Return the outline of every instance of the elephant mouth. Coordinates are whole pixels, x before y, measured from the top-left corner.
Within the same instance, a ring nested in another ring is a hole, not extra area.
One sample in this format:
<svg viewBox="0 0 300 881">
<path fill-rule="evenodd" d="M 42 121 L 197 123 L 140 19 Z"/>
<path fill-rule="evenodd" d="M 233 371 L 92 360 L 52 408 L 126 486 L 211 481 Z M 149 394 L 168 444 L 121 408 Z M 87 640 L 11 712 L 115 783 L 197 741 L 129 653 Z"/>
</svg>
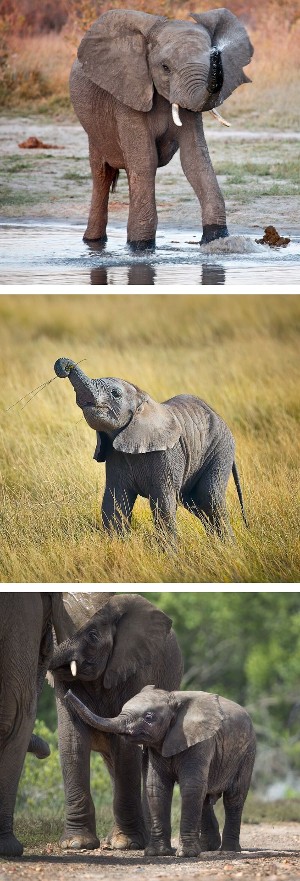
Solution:
<svg viewBox="0 0 300 881">
<path fill-rule="evenodd" d="M 98 674 L 94 669 L 93 665 L 85 661 L 84 663 L 80 664 L 76 661 L 72 661 L 55 668 L 55 666 L 49 668 L 57 679 L 69 682 L 73 682 L 75 677 L 80 680 L 84 680 L 91 681 L 97 678 Z"/>
</svg>

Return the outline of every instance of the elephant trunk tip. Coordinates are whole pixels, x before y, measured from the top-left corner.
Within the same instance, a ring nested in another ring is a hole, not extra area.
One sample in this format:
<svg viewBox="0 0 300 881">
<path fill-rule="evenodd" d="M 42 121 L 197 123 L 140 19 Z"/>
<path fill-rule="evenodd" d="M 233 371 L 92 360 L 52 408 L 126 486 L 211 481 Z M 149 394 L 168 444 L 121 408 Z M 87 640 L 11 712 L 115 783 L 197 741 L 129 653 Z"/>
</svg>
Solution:
<svg viewBox="0 0 300 881">
<path fill-rule="evenodd" d="M 75 362 L 73 360 L 63 357 L 61 357 L 55 362 L 54 367 L 54 371 L 57 377 L 61 378 L 65 378 L 69 376 L 70 370 L 75 366 Z"/>
</svg>

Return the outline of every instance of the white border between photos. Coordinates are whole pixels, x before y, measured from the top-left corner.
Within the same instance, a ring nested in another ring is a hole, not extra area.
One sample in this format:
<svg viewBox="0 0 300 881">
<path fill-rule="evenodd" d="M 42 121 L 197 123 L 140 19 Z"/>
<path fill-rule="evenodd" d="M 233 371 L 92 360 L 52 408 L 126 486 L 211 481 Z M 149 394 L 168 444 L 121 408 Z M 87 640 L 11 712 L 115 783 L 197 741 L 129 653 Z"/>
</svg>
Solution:
<svg viewBox="0 0 300 881">
<path fill-rule="evenodd" d="M 268 582 L 264 583 L 212 583 L 208 582 L 202 583 L 177 583 L 176 586 L 172 583 L 139 583 L 137 588 L 131 583 L 83 583 L 77 584 L 65 582 L 63 583 L 11 583 L 13 584 L 4 583 L 0 588 L 0 592 L 9 592 L 10 588 L 18 589 L 15 592 L 22 592 L 30 587 L 32 592 L 45 591 L 49 588 L 52 588 L 52 592 L 57 592 L 66 586 L 74 592 L 82 592 L 83 586 L 86 592 L 90 592 L 97 588 L 101 588 L 103 593 L 110 592 L 113 587 L 118 593 L 127 592 L 133 593 L 148 592 L 162 592 L 173 593 L 182 592 L 199 593 L 222 592 L 239 592 L 243 593 L 256 592 L 299 592 L 299 583 L 272 583 Z M 189 590 L 190 586 L 195 589 Z"/>
<path fill-rule="evenodd" d="M 291 285 L 273 284 L 256 285 L 242 283 L 223 285 L 185 285 L 181 284 L 157 285 L 109 285 L 71 284 L 14 284 L 0 285 L 0 295 L 69 295 L 121 295 L 163 295 L 242 295 L 300 295 L 300 265 L 299 263 L 299 283 Z"/>
</svg>

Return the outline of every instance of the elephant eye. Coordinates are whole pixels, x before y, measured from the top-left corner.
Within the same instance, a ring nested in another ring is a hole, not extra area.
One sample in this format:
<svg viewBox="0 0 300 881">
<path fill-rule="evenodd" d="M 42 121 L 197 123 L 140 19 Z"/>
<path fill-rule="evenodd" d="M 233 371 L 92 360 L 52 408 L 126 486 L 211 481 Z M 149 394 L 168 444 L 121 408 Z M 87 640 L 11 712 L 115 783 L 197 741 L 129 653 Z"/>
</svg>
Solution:
<svg viewBox="0 0 300 881">
<path fill-rule="evenodd" d="M 170 69 L 167 64 L 163 63 L 162 62 L 162 66 L 163 70 L 167 73 L 170 73 Z"/>
<path fill-rule="evenodd" d="M 145 717 L 145 721 L 149 723 L 151 723 L 153 720 L 153 713 L 149 712 L 147 713 L 146 713 Z"/>
<path fill-rule="evenodd" d="M 114 398 L 117 398 L 121 397 L 121 392 L 118 388 L 114 387 L 111 389 L 111 393 Z"/>
<path fill-rule="evenodd" d="M 94 643 L 98 642 L 98 635 L 96 631 L 89 631 L 88 636 L 90 642 Z"/>
</svg>

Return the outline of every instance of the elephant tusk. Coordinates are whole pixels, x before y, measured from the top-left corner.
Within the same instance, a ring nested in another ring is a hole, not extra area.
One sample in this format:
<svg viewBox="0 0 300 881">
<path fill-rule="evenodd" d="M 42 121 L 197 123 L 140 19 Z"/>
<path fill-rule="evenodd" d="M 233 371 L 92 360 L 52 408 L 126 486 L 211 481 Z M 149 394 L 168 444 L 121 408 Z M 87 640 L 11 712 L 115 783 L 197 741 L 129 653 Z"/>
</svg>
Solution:
<svg viewBox="0 0 300 881">
<path fill-rule="evenodd" d="M 75 660 L 73 660 L 70 665 L 71 672 L 74 678 L 77 674 L 77 665 Z"/>
<path fill-rule="evenodd" d="M 174 123 L 178 126 L 182 126 L 182 123 L 179 116 L 179 105 L 176 103 L 172 103 L 172 116 Z"/>
<path fill-rule="evenodd" d="M 231 123 L 227 122 L 215 108 L 213 108 L 213 109 L 209 111 L 219 123 L 225 125 L 223 126 L 231 127 Z"/>
</svg>

